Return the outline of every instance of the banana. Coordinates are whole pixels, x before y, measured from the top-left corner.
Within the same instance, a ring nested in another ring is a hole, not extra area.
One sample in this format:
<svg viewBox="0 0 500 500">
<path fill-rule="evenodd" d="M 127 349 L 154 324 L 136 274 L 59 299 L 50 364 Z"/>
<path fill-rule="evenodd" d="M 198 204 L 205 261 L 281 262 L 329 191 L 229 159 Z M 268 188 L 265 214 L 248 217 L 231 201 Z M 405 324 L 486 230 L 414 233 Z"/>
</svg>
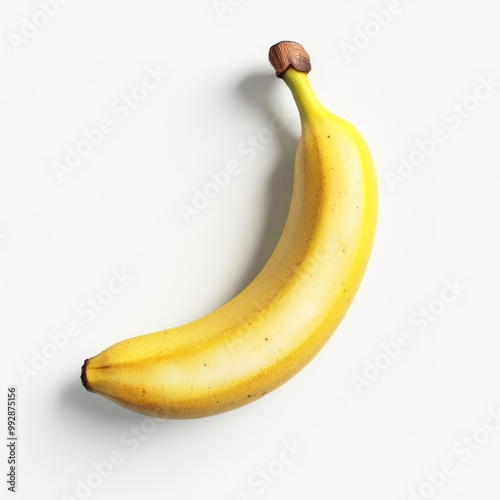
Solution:
<svg viewBox="0 0 500 500">
<path fill-rule="evenodd" d="M 282 78 L 290 89 L 299 111 L 302 131 L 296 154 L 292 200 L 286 224 L 277 246 L 263 269 L 245 289 L 222 307 L 188 324 L 122 341 L 84 362 L 81 378 L 86 389 L 101 395 L 130 410 L 159 418 L 194 418 L 210 416 L 238 408 L 274 390 L 301 370 L 323 347 L 344 317 L 360 285 L 373 244 L 377 214 L 377 183 L 372 157 L 362 136 L 351 124 L 327 111 L 316 98 L 308 79 L 310 67 L 309 57 L 301 45 L 294 42 L 281 42 L 271 47 L 269 57 L 278 77 Z"/>
</svg>

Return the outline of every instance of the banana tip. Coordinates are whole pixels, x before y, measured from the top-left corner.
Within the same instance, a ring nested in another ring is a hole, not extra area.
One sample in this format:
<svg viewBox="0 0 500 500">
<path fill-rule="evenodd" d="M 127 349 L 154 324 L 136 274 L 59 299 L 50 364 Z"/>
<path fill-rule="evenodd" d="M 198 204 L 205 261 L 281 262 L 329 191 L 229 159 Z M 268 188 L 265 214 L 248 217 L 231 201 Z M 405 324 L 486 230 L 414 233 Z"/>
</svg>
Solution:
<svg viewBox="0 0 500 500">
<path fill-rule="evenodd" d="M 276 72 L 277 77 L 281 78 L 288 68 L 292 67 L 298 71 L 308 73 L 311 69 L 310 57 L 302 45 L 296 42 L 290 41 L 282 41 L 275 44 L 269 49 L 269 60 Z"/>
<path fill-rule="evenodd" d="M 83 385 L 85 388 L 85 389 L 89 390 L 87 377 L 86 376 L 86 368 L 89 360 L 87 359 L 86 359 L 83 364 L 81 370 L 81 378 L 80 376 Z"/>
</svg>

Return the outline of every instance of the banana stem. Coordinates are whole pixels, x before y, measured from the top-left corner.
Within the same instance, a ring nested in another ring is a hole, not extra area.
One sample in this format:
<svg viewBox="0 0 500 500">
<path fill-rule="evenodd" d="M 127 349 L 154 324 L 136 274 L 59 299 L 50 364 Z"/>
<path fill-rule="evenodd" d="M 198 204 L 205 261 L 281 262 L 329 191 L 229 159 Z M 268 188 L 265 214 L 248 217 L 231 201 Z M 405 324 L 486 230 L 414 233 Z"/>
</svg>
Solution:
<svg viewBox="0 0 500 500">
<path fill-rule="evenodd" d="M 311 117 L 315 117 L 319 114 L 325 113 L 326 111 L 316 97 L 311 87 L 307 76 L 311 68 L 310 58 L 308 54 L 302 46 L 296 42 L 288 41 L 282 41 L 272 46 L 269 51 L 269 60 L 276 72 L 276 76 L 283 79 L 290 89 L 299 110 L 302 126 L 307 125 Z"/>
<path fill-rule="evenodd" d="M 299 111 L 302 127 L 304 127 L 309 121 L 313 117 L 326 111 L 314 93 L 310 84 L 307 73 L 298 71 L 291 67 L 284 72 L 282 78 L 290 89 Z"/>
</svg>

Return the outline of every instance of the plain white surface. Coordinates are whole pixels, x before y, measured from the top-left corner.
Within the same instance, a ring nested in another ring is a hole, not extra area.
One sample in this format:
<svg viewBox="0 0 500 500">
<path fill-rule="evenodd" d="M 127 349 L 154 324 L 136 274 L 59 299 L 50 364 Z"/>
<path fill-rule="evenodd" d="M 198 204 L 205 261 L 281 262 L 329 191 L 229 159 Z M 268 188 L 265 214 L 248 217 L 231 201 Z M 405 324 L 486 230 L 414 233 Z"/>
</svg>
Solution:
<svg viewBox="0 0 500 500">
<path fill-rule="evenodd" d="M 4 388 L 18 386 L 18 499 L 80 498 L 271 499 L 490 499 L 499 498 L 500 425 L 490 416 L 500 411 L 500 342 L 498 332 L 500 129 L 499 1 L 294 1 L 100 2 L 75 0 L 42 9 L 40 1 L 1 4 L 0 157 L 0 321 Z M 299 127 L 288 88 L 274 76 L 267 59 L 268 47 L 285 38 L 304 44 L 312 59 L 311 81 L 323 104 L 353 123 L 364 133 L 376 160 L 380 187 L 380 220 L 373 254 L 362 287 L 342 325 L 319 356 L 287 385 L 245 408 L 203 420 L 153 422 L 83 390 L 79 379 L 81 362 L 119 339 L 188 322 L 217 307 L 240 291 L 262 267 L 280 236 L 290 201 L 292 164 Z M 242 169 L 187 225 L 180 211 L 230 161 L 237 161 Z M 79 165 L 58 179 L 53 167 L 104 119 L 111 130 Z M 392 190 L 386 176 L 439 128 L 442 142 Z M 286 130 L 249 153 L 250 137 L 266 137 L 274 107 L 289 116 Z M 51 338 L 74 322 L 80 331 L 54 354 Z M 383 349 L 400 337 L 408 341 L 383 370 L 367 366 L 388 362 Z M 55 356 L 28 378 L 19 375 L 42 352 Z M 115 272 L 128 275 L 120 293 L 105 292 Z M 146 79 L 147 90 L 135 90 L 149 72 L 156 72 L 157 80 Z M 87 300 L 98 296 L 105 304 L 92 312 Z M 126 105 L 123 100 L 131 91 L 141 101 Z M 357 392 L 353 380 L 366 380 Z M 113 471 L 101 463 L 114 459 Z"/>
</svg>

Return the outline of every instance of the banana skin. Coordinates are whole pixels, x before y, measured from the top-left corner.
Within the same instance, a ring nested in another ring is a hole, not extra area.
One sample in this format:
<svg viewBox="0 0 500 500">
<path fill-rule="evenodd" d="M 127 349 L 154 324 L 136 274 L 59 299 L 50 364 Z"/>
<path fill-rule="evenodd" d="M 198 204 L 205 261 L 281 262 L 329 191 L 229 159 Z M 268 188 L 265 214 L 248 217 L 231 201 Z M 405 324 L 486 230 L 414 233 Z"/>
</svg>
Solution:
<svg viewBox="0 0 500 500">
<path fill-rule="evenodd" d="M 377 183 L 372 157 L 362 136 L 351 124 L 327 111 L 315 96 L 308 79 L 309 58 L 303 47 L 294 42 L 281 42 L 270 48 L 270 60 L 276 71 L 290 89 L 299 111 L 302 131 L 295 158 L 293 191 L 290 209 L 283 233 L 268 262 L 246 289 L 220 308 L 188 324 L 125 340 L 111 346 L 83 363 L 81 379 L 86 389 L 103 396 L 128 409 L 150 416 L 165 418 L 196 418 L 210 416 L 238 408 L 269 393 L 291 378 L 313 359 L 329 339 L 345 315 L 360 285 L 370 254 L 375 234 L 377 214 Z"/>
</svg>

